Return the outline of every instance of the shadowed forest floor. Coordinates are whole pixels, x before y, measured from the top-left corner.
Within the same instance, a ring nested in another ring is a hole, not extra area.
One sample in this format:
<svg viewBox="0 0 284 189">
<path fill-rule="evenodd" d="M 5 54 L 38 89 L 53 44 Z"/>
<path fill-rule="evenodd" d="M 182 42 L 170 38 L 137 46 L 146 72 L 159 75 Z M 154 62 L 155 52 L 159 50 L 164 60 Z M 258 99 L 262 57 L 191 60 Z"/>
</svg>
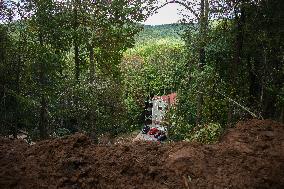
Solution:
<svg viewBox="0 0 284 189">
<path fill-rule="evenodd" d="M 228 130 L 219 142 L 212 145 L 203 145 L 183 142 L 167 144 L 147 143 L 140 142 L 110 146 L 94 145 L 87 136 L 79 134 L 59 139 L 43 141 L 31 146 L 20 140 L 0 139 L 0 188 L 100 188 L 104 189 L 113 188 L 157 188 L 161 189 L 172 188 L 178 189 L 183 188 L 189 189 L 198 188 L 237 188 L 242 189 L 247 188 L 263 189 L 261 188 L 280 189 L 284 188 L 284 125 L 270 120 L 251 120 L 238 123 L 236 127 Z"/>
</svg>

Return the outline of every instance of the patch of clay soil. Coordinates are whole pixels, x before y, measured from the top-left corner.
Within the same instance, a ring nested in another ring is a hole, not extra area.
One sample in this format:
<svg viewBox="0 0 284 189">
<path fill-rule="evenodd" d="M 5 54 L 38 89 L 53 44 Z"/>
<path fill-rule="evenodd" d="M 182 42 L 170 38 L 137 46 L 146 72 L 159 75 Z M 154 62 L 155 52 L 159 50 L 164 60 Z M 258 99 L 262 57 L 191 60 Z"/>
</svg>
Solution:
<svg viewBox="0 0 284 189">
<path fill-rule="evenodd" d="M 155 188 L 164 189 L 168 188 L 181 189 L 205 188 L 220 189 L 227 188 L 284 189 L 284 125 L 269 120 L 261 121 L 256 119 L 240 123 L 234 128 L 228 130 L 219 143 L 211 145 L 204 145 L 181 142 L 171 144 L 141 143 L 107 146 L 94 145 L 89 138 L 81 134 L 77 134 L 66 138 L 43 141 L 31 146 L 20 140 L 0 139 L 0 188 L 71 188 L 93 188 L 110 189 L 115 188 L 122 189 Z"/>
</svg>

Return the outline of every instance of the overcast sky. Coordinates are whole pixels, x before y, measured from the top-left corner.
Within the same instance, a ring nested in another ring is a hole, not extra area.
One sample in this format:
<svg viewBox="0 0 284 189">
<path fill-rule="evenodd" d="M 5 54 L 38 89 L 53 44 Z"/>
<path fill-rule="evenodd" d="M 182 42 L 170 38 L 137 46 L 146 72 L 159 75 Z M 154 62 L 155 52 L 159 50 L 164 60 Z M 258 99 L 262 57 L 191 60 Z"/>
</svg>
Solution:
<svg viewBox="0 0 284 189">
<path fill-rule="evenodd" d="M 178 10 L 182 8 L 180 5 L 176 4 L 169 4 L 164 7 L 158 10 L 158 13 L 153 15 L 146 20 L 143 24 L 150 25 L 158 25 L 167 24 L 176 23 L 180 20 L 182 16 L 178 14 L 179 12 Z M 12 0 L 17 2 L 19 0 Z"/>
<path fill-rule="evenodd" d="M 158 13 L 148 18 L 144 24 L 151 25 L 157 25 L 166 24 L 177 23 L 180 18 L 181 20 L 181 15 L 178 15 L 179 12 L 178 9 L 181 9 L 181 6 L 177 4 L 170 4 L 158 10 Z"/>
</svg>

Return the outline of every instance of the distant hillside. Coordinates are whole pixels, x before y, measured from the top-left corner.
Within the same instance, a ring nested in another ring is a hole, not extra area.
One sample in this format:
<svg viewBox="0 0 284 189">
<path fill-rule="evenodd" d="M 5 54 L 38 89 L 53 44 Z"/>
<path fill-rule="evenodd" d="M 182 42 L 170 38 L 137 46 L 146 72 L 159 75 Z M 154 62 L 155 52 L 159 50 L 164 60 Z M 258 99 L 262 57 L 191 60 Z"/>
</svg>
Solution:
<svg viewBox="0 0 284 189">
<path fill-rule="evenodd" d="M 139 33 L 136 37 L 136 43 L 139 45 L 156 42 L 163 40 L 169 41 L 177 43 L 182 43 L 181 35 L 183 31 L 183 28 L 181 24 L 167 24 L 165 25 L 159 25 L 155 26 L 147 25 L 144 26 L 144 30 Z"/>
</svg>

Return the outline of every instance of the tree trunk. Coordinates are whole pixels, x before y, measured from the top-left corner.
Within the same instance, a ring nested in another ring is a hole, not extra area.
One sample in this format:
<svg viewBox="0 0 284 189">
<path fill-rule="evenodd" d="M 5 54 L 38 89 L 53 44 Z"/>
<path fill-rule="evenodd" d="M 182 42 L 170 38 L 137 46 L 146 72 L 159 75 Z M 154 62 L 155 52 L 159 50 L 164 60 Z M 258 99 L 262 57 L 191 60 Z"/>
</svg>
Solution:
<svg viewBox="0 0 284 189">
<path fill-rule="evenodd" d="M 79 53 L 79 49 L 77 40 L 75 39 L 74 45 L 75 57 L 74 56 L 75 64 L 75 79 L 78 83 L 79 82 L 80 72 L 80 64 Z"/>
<path fill-rule="evenodd" d="M 41 92 L 40 111 L 39 129 L 40 134 L 40 138 L 42 139 L 46 139 L 48 136 L 47 132 L 48 120 L 47 102 L 46 99 L 44 92 L 45 88 L 45 75 L 44 64 L 44 60 L 41 59 L 40 66 L 40 77 L 39 75 L 40 81 Z M 43 34 L 39 33 L 39 37 L 40 45 L 41 49 L 44 45 L 42 35 Z"/>
<path fill-rule="evenodd" d="M 15 91 L 17 95 L 20 95 L 20 69 L 21 63 L 20 50 L 18 49 L 19 54 L 18 55 L 16 67 L 17 72 L 16 75 L 16 89 Z M 17 97 L 15 97 L 16 108 L 15 113 L 15 119 L 14 128 L 13 137 L 16 138 L 17 138 L 17 134 L 19 121 L 19 116 L 20 118 L 19 111 L 19 101 Z"/>
<path fill-rule="evenodd" d="M 95 73 L 96 75 L 95 71 L 95 67 L 94 52 L 94 47 L 90 44 L 89 48 L 89 52 L 90 68 L 90 81 L 91 83 L 94 82 L 95 78 Z"/>
<path fill-rule="evenodd" d="M 90 111 L 90 115 L 89 117 L 90 123 L 92 130 L 90 133 L 90 136 L 94 143 L 98 143 L 98 135 L 96 127 L 96 113 L 95 109 L 91 109 Z M 90 68 L 90 83 L 94 83 L 95 81 L 95 61 L 94 52 L 94 48 L 92 44 L 89 44 L 89 52 Z M 95 88 L 91 86 L 92 93 L 94 94 L 94 92 Z"/>
<path fill-rule="evenodd" d="M 243 43 L 244 34 L 243 33 L 243 29 L 245 22 L 245 14 L 244 9 L 242 5 L 243 4 L 243 0 L 241 0 L 240 11 L 240 17 L 239 15 L 239 11 L 238 13 L 236 9 L 235 12 L 235 20 L 237 24 L 236 27 L 237 29 L 235 41 L 235 48 L 234 59 L 233 63 L 231 67 L 231 74 L 232 72 L 231 80 L 231 84 L 233 89 L 232 94 L 232 98 L 236 98 L 237 94 L 236 90 L 233 90 L 239 88 L 238 75 L 239 71 L 239 67 L 241 63 L 242 59 Z M 231 105 L 229 105 L 228 116 L 228 124 L 230 125 L 233 119 L 233 108 L 235 108 Z"/>
<path fill-rule="evenodd" d="M 208 0 L 201 0 L 201 16 L 199 20 L 199 29 L 200 41 L 199 60 L 198 68 L 201 73 L 203 71 L 206 60 L 206 54 L 205 49 L 207 33 L 209 9 L 209 4 Z M 202 120 L 203 106 L 204 100 L 203 102 L 203 97 L 202 88 L 203 88 L 201 83 L 198 83 L 198 84 L 197 88 L 199 92 L 197 96 L 197 106 L 196 125 L 197 125 L 201 124 Z"/>
<path fill-rule="evenodd" d="M 229 104 L 228 112 L 227 119 L 228 119 L 227 122 L 227 126 L 230 127 L 232 126 L 233 118 L 233 105 Z"/>
<path fill-rule="evenodd" d="M 261 97 L 261 94 L 262 90 L 257 77 L 255 73 L 254 72 L 253 64 L 250 60 L 249 62 L 249 93 L 249 97 L 250 105 L 253 109 L 257 109 L 258 105 L 258 101 Z"/>
<path fill-rule="evenodd" d="M 282 107 L 281 110 L 281 112 L 279 120 L 281 123 L 284 123 L 284 107 Z"/>
<path fill-rule="evenodd" d="M 199 93 L 198 92 L 197 101 L 197 112 L 196 121 L 196 125 L 200 125 L 202 120 L 202 110 L 203 106 L 202 108 L 203 104 L 203 94 Z"/>
<path fill-rule="evenodd" d="M 41 101 L 40 105 L 41 103 L 40 114 L 40 122 L 39 126 L 40 138 L 42 139 L 46 139 L 48 136 L 47 132 L 48 122 L 47 104 L 47 103 L 44 93 L 43 95 L 42 93 L 41 97 Z"/>
<path fill-rule="evenodd" d="M 78 32 L 77 30 L 79 26 L 78 17 L 78 0 L 75 0 L 73 13 L 74 15 L 73 26 L 74 34 L 73 38 L 74 52 L 75 70 L 75 79 L 78 83 L 79 82 L 80 72 L 80 66 L 79 49 Z"/>
</svg>

